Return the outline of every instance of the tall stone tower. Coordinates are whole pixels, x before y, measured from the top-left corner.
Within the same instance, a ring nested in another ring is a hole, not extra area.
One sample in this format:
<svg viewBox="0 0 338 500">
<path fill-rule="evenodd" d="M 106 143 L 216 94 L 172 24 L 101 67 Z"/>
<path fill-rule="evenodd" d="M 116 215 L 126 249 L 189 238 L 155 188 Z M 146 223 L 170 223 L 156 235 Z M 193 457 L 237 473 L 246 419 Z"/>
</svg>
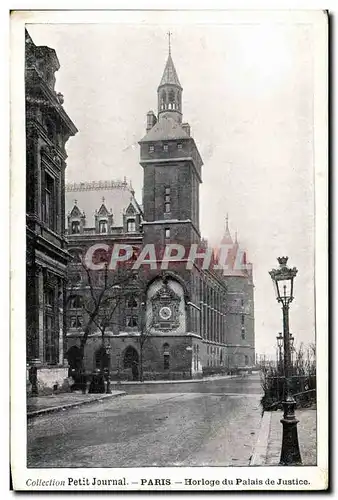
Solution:
<svg viewBox="0 0 338 500">
<path fill-rule="evenodd" d="M 169 54 L 158 90 L 158 106 L 157 117 L 152 110 L 147 113 L 147 133 L 140 142 L 140 163 L 144 170 L 143 208 L 144 216 L 143 228 L 144 232 L 144 243 L 154 243 L 158 245 L 164 245 L 168 243 L 178 243 L 186 246 L 200 241 L 199 216 L 199 186 L 201 182 L 201 168 L 203 163 L 194 140 L 190 134 L 190 127 L 188 123 L 182 123 L 182 88 L 171 55 L 169 41 Z"/>
</svg>

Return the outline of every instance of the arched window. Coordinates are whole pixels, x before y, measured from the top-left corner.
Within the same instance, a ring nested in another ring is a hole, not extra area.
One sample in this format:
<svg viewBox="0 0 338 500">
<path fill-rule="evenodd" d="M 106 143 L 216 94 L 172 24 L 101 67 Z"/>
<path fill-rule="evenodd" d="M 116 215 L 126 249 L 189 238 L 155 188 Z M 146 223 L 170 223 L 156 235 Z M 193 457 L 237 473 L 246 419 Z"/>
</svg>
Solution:
<svg viewBox="0 0 338 500">
<path fill-rule="evenodd" d="M 163 90 L 161 94 L 161 110 L 165 109 L 166 107 L 166 98 L 167 100 L 166 92 Z"/>
<path fill-rule="evenodd" d="M 175 101 L 175 94 L 173 90 L 170 90 L 168 94 L 168 99 L 169 103 L 174 103 Z"/>
</svg>

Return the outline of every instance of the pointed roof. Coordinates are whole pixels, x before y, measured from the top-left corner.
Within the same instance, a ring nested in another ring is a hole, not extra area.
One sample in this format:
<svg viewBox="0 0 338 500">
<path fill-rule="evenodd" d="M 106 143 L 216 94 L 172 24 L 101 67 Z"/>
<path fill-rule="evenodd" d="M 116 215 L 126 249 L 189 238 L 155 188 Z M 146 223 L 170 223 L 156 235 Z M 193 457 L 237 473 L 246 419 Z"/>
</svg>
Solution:
<svg viewBox="0 0 338 500">
<path fill-rule="evenodd" d="M 168 84 L 176 85 L 182 88 L 178 78 L 176 70 L 170 53 L 169 53 L 165 68 L 163 74 L 159 87 Z"/>
<path fill-rule="evenodd" d="M 142 138 L 140 142 L 144 142 L 162 140 L 190 139 L 189 135 L 186 132 L 178 122 L 168 115 L 161 116 L 161 118 L 147 134 Z"/>
<path fill-rule="evenodd" d="M 233 242 L 230 231 L 229 232 L 228 219 L 228 215 L 227 213 L 226 220 L 226 227 L 224 235 L 221 242 L 223 244 L 233 244 Z"/>
</svg>

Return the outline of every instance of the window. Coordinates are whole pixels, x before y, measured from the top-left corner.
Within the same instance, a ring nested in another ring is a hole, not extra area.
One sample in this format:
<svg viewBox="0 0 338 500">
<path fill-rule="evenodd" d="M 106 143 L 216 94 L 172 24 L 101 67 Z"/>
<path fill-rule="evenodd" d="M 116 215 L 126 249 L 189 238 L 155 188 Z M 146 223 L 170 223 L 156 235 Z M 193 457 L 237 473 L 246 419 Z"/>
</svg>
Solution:
<svg viewBox="0 0 338 500">
<path fill-rule="evenodd" d="M 168 150 L 168 144 L 164 144 L 163 146 L 163 150 L 167 152 Z"/>
<path fill-rule="evenodd" d="M 154 145 L 150 145 L 149 148 L 149 152 L 152 153 L 153 153 L 155 148 L 154 149 Z"/>
<path fill-rule="evenodd" d="M 164 203 L 165 213 L 170 213 L 171 209 L 171 196 L 170 187 L 165 187 L 164 198 Z"/>
<path fill-rule="evenodd" d="M 55 299 L 54 290 L 52 289 L 47 289 L 45 292 L 45 304 L 48 306 L 53 307 L 54 305 L 54 297 Z"/>
<path fill-rule="evenodd" d="M 245 319 L 243 313 L 241 316 L 241 323 L 243 327 L 244 325 L 244 323 Z"/>
<path fill-rule="evenodd" d="M 127 304 L 128 308 L 133 309 L 137 308 L 138 306 L 137 300 L 133 297 L 129 298 L 129 299 Z"/>
<path fill-rule="evenodd" d="M 44 221 L 50 229 L 55 230 L 55 185 L 54 178 L 47 173 L 45 173 L 45 187 L 44 210 Z"/>
<path fill-rule="evenodd" d="M 108 229 L 107 222 L 106 220 L 105 220 L 100 220 L 99 223 L 99 233 L 107 233 L 107 227 Z"/>
<path fill-rule="evenodd" d="M 80 233 L 80 222 L 78 221 L 73 221 L 71 225 L 71 230 L 72 234 L 76 234 Z"/>
<path fill-rule="evenodd" d="M 81 328 L 83 323 L 82 316 L 80 315 L 71 315 L 69 319 L 69 327 L 72 328 Z"/>
<path fill-rule="evenodd" d="M 58 340 L 56 336 L 55 327 L 55 320 L 54 316 L 50 314 L 46 314 L 45 319 L 45 340 L 44 344 L 45 348 L 45 362 L 49 364 L 56 364 L 58 360 L 57 359 L 58 354 L 57 345 Z"/>
<path fill-rule="evenodd" d="M 171 229 L 167 228 L 165 230 L 165 239 L 170 239 L 170 230 Z"/>
<path fill-rule="evenodd" d="M 182 149 L 182 143 L 178 143 L 177 146 L 178 149 Z"/>
<path fill-rule="evenodd" d="M 128 234 L 130 232 L 136 232 L 136 224 L 135 219 L 129 219 L 127 222 L 127 230 Z"/>
<path fill-rule="evenodd" d="M 170 357 L 169 353 L 164 353 L 164 359 L 163 357 L 164 363 L 164 370 L 169 370 L 170 366 Z"/>
<path fill-rule="evenodd" d="M 249 364 L 249 359 L 247 355 L 245 355 L 245 365 L 248 366 Z"/>
<path fill-rule="evenodd" d="M 79 295 L 71 295 L 69 299 L 69 307 L 72 308 L 77 309 L 82 307 L 82 297 Z"/>
</svg>

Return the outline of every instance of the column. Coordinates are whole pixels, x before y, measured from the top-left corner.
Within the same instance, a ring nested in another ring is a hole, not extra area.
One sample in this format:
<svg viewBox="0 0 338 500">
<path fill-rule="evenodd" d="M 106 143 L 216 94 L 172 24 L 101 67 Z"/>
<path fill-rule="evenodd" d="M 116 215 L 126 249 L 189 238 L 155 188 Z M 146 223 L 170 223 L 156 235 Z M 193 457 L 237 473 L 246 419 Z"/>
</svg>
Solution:
<svg viewBox="0 0 338 500">
<path fill-rule="evenodd" d="M 42 363 L 45 357 L 44 354 L 44 270 L 41 266 L 38 269 L 38 274 L 37 279 L 38 283 L 37 287 L 38 301 L 38 339 L 39 337 L 38 346 L 38 357 Z"/>
</svg>

